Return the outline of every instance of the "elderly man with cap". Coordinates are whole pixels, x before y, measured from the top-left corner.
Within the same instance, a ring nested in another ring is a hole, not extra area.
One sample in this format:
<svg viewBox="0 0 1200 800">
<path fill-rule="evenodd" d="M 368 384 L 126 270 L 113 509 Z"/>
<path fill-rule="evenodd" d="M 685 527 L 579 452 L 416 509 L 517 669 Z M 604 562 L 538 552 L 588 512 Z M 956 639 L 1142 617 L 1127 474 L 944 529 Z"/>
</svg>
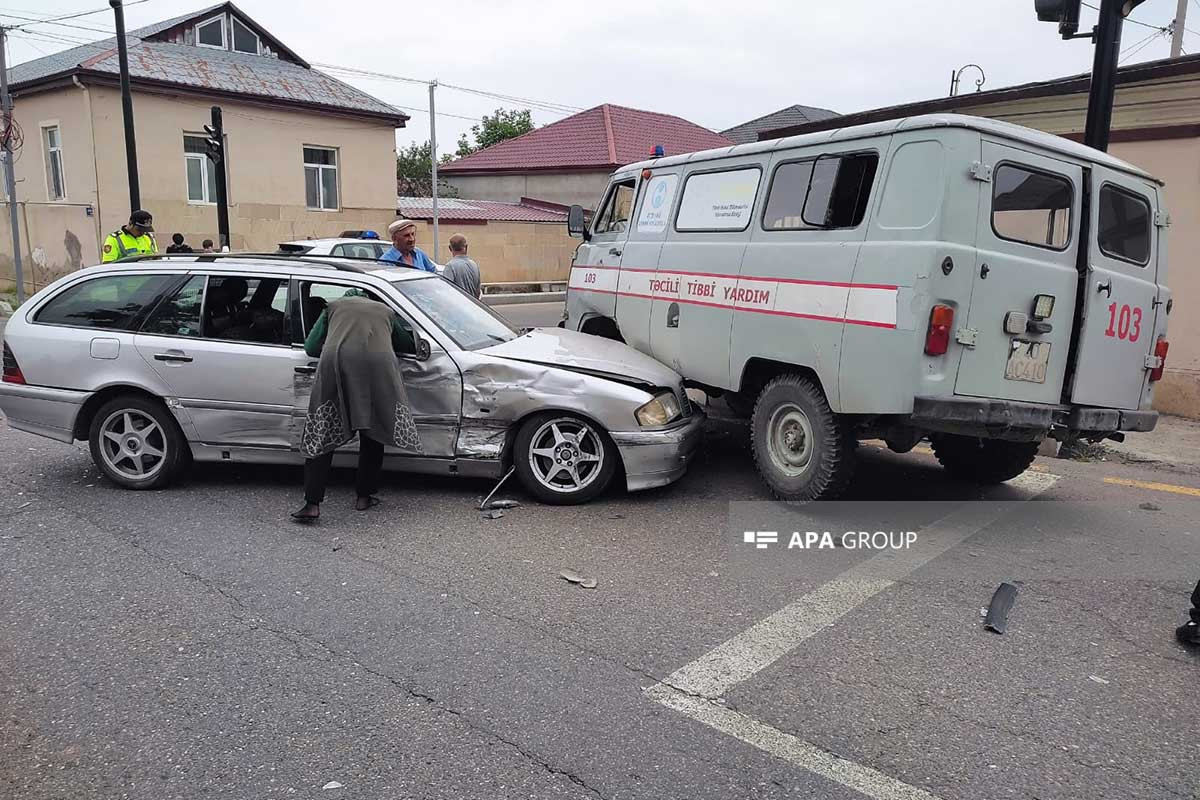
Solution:
<svg viewBox="0 0 1200 800">
<path fill-rule="evenodd" d="M 102 246 L 102 264 L 117 261 L 133 256 L 153 254 L 159 252 L 153 234 L 153 219 L 149 211 L 137 210 L 131 213 L 130 222 L 107 236 Z"/>
<path fill-rule="evenodd" d="M 379 260 L 398 267 L 408 267 L 436 273 L 436 269 L 434 264 L 425 253 L 415 246 L 416 238 L 416 223 L 411 220 L 399 219 L 389 225 L 388 232 L 394 245 L 381 256 Z"/>
</svg>

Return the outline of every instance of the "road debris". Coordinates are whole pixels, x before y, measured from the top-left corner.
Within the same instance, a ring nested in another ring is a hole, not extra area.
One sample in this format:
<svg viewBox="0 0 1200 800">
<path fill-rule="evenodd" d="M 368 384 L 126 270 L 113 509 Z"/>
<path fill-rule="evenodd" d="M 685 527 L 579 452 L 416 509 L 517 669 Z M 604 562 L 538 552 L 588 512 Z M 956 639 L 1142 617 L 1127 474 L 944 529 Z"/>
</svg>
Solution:
<svg viewBox="0 0 1200 800">
<path fill-rule="evenodd" d="M 515 471 L 515 465 L 508 470 L 508 471 L 499 481 L 489 494 L 484 499 L 480 504 L 479 510 L 484 510 L 487 506 L 488 502 L 499 489 Z"/>
<path fill-rule="evenodd" d="M 1089 680 L 1103 685 L 1107 685 L 1111 682 L 1107 680 L 1095 675 L 1089 675 Z"/>
<path fill-rule="evenodd" d="M 598 582 L 596 578 L 589 576 L 580 581 L 580 587 L 587 589 L 594 589 L 598 587 Z"/>
<path fill-rule="evenodd" d="M 569 568 L 560 571 L 560 577 L 565 580 L 571 583 L 579 583 L 583 580 L 583 576 L 576 570 Z"/>
<path fill-rule="evenodd" d="M 494 508 L 487 511 L 481 516 L 486 519 L 498 519 L 504 516 L 506 512 L 502 509 Z"/>
<path fill-rule="evenodd" d="M 343 788 L 343 784 L 339 782 L 335 781 L 331 781 L 322 786 L 323 790 L 329 790 Z"/>
<path fill-rule="evenodd" d="M 511 499 L 499 499 L 487 504 L 486 509 L 511 509 L 519 507 L 521 505 L 518 501 Z"/>
<path fill-rule="evenodd" d="M 1007 626 L 1007 618 L 1018 594 L 1018 589 L 1013 583 L 1003 582 L 996 589 L 989 604 L 984 624 L 985 628 L 998 634 L 1005 634 Z"/>
<path fill-rule="evenodd" d="M 1149 511 L 1162 511 L 1161 506 L 1155 503 L 1151 502 L 1144 502 L 1139 505 L 1139 509 Z"/>
</svg>

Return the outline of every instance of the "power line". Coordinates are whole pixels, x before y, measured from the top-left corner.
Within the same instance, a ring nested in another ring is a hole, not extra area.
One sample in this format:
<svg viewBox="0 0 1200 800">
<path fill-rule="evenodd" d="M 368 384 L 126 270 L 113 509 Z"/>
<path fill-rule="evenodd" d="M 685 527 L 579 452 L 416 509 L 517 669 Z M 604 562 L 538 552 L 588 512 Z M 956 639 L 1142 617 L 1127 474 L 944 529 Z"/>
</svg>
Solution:
<svg viewBox="0 0 1200 800">
<path fill-rule="evenodd" d="M 1154 25 L 1130 18 L 1126 18 L 1125 21 L 1126 22 L 1161 31 L 1167 30 L 1167 27 Z M 1099 7 L 1086 2 L 1081 4 L 1096 11 L 1100 11 Z"/>
<path fill-rule="evenodd" d="M 1128 48 L 1120 58 L 1118 63 L 1124 59 L 1130 58 L 1152 43 L 1154 39 L 1158 38 L 1162 34 L 1156 33 L 1150 35 L 1140 42 Z"/>
<path fill-rule="evenodd" d="M 73 19 L 80 17 L 101 13 L 106 13 L 110 11 L 110 6 L 98 9 L 59 16 L 40 20 L 36 22 L 29 22 L 15 26 L 11 26 L 11 29 L 20 29 L 28 27 L 32 25 L 54 23 L 62 20 Z M 132 0 L 133 2 L 123 3 L 126 8 L 148 2 L 151 0 Z"/>
<path fill-rule="evenodd" d="M 96 32 L 105 33 L 111 35 L 113 32 L 107 29 L 91 26 L 86 26 L 68 23 L 54 22 L 33 17 L 26 16 L 5 11 L 0 11 L 0 16 L 10 17 L 28 22 L 45 23 L 60 27 Z"/>
</svg>

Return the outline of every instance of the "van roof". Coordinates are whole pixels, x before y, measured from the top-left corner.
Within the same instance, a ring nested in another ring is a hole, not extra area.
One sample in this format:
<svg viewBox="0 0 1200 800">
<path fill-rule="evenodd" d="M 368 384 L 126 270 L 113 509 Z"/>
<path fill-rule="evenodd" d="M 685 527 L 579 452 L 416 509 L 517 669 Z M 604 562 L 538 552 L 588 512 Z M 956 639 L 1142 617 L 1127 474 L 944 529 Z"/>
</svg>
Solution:
<svg viewBox="0 0 1200 800">
<path fill-rule="evenodd" d="M 622 168 L 619 172 L 644 168 L 670 166 L 730 156 L 744 155 L 818 144 L 848 141 L 891 134 L 902 131 L 952 127 L 973 129 L 985 134 L 1027 143 L 1080 160 L 1096 163 L 1144 178 L 1163 186 L 1163 181 L 1136 166 L 1108 154 L 1059 136 L 998 120 L 960 114 L 928 114 L 815 132 L 777 139 L 761 141 L 638 162 Z"/>
</svg>

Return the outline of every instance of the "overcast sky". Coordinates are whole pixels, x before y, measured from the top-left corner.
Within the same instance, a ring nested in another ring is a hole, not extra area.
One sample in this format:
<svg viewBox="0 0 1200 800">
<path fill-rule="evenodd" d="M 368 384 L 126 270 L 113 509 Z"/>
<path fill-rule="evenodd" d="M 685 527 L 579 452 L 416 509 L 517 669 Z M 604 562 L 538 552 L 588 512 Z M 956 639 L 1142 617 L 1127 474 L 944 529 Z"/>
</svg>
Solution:
<svg viewBox="0 0 1200 800">
<path fill-rule="evenodd" d="M 970 62 L 984 67 L 988 89 L 1089 71 L 1093 47 L 1085 40 L 1062 42 L 1054 25 L 1036 21 L 1033 0 L 749 0 L 712 11 L 685 0 L 607 0 L 598 3 L 443 0 L 428 3 L 369 0 L 238 0 L 237 6 L 307 60 L 463 86 L 586 109 L 605 102 L 677 115 L 717 131 L 795 103 L 848 112 L 947 95 L 951 71 Z M 52 38 L 97 39 L 112 28 L 112 13 L 106 12 L 64 21 L 87 29 L 42 25 L 15 32 L 10 40 L 9 63 L 20 63 L 72 45 Z M 1173 20 L 1178 0 L 1146 0 L 1125 24 L 1123 65 L 1169 56 L 1169 38 L 1146 26 L 1165 27 Z M 400 144 L 428 139 L 428 105 L 428 90 L 421 85 L 338 76 L 411 114 L 408 128 L 397 135 Z M 450 149 L 472 122 L 443 114 L 476 118 L 500 106 L 521 106 L 444 88 L 437 95 L 439 151 Z M 43 17 L 104 7 L 104 0 L 0 0 L 0 14 Z M 125 9 L 130 29 L 213 5 L 202 0 L 148 0 Z M 1184 51 L 1200 53 L 1200 0 L 1190 0 Z M 567 115 L 534 108 L 534 121 L 541 126 Z M 975 70 L 963 74 L 963 91 L 974 91 Z M 1093 25 L 1096 12 L 1085 7 L 1082 26 Z M 10 25 L 22 21 L 0 16 Z"/>
</svg>

